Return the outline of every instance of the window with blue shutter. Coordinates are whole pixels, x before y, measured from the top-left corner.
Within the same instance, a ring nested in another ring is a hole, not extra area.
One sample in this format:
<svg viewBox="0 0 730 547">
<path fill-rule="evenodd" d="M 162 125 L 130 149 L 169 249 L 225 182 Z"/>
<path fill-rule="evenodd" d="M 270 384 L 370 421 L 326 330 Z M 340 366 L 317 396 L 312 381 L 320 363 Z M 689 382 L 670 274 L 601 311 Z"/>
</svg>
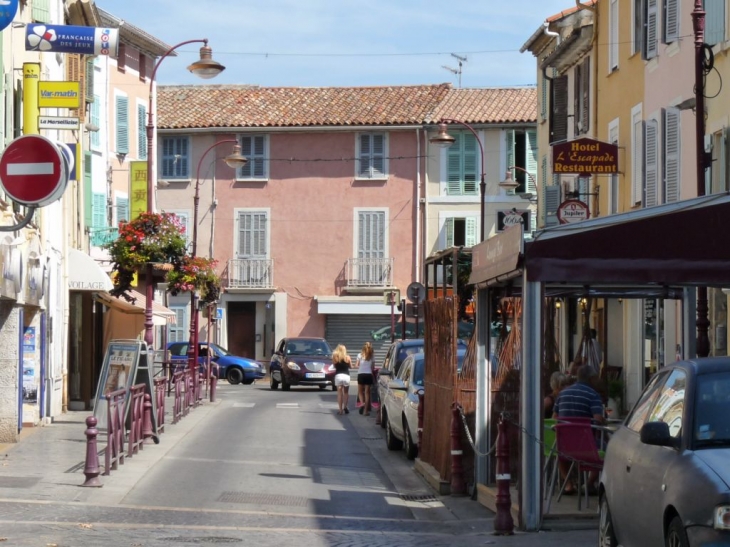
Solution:
<svg viewBox="0 0 730 547">
<path fill-rule="evenodd" d="M 242 179 L 268 179 L 268 162 L 266 157 L 268 148 L 268 135 L 244 135 L 240 137 L 241 154 L 248 159 L 247 163 L 238 170 L 237 178 Z"/>
<path fill-rule="evenodd" d="M 519 185 L 515 190 L 516 194 L 527 192 L 537 194 L 537 179 L 538 171 L 537 148 L 537 134 L 535 130 L 507 130 L 506 139 L 506 163 L 514 178 Z"/>
<path fill-rule="evenodd" d="M 444 237 L 445 249 L 462 246 L 465 247 L 472 247 L 477 244 L 477 231 L 478 229 L 476 217 L 451 217 L 444 220 Z"/>
<path fill-rule="evenodd" d="M 168 323 L 167 342 L 183 342 L 189 340 L 189 331 L 187 327 L 187 322 L 188 310 L 187 306 L 169 306 L 169 309 L 174 312 L 176 316 L 176 320 L 175 324 Z"/>
<path fill-rule="evenodd" d="M 663 41 L 665 43 L 671 43 L 679 39 L 679 0 L 664 0 Z"/>
<path fill-rule="evenodd" d="M 163 137 L 162 142 L 160 158 L 161 171 L 160 176 L 164 179 L 190 179 L 189 165 L 190 161 L 189 142 L 189 137 Z"/>
<path fill-rule="evenodd" d="M 714 45 L 722 42 L 725 38 L 725 4 L 726 0 L 704 0 L 704 9 L 706 13 L 705 20 L 705 42 L 709 45 Z"/>
<path fill-rule="evenodd" d="M 147 158 L 147 143 L 146 134 L 147 112 L 146 106 L 142 104 L 138 104 L 137 111 L 137 131 L 138 157 L 141 161 Z"/>
<path fill-rule="evenodd" d="M 481 159 L 479 155 L 479 147 L 475 136 L 470 132 L 455 132 L 450 133 L 455 139 L 454 143 L 447 149 L 447 195 L 477 195 L 479 175 L 478 171 Z"/>
<path fill-rule="evenodd" d="M 32 16 L 33 21 L 40 23 L 51 23 L 50 4 L 50 0 L 33 0 L 32 5 Z"/>
<path fill-rule="evenodd" d="M 90 143 L 92 148 L 97 149 L 100 147 L 101 143 L 100 134 L 101 130 L 100 119 L 100 96 L 94 96 L 94 100 L 90 107 L 90 123 L 97 130 L 90 132 Z"/>
<path fill-rule="evenodd" d="M 91 246 L 101 246 L 108 238 L 104 228 L 107 228 L 106 215 L 106 195 L 103 193 L 93 193 L 92 198 L 92 215 L 91 238 Z"/>
<path fill-rule="evenodd" d="M 356 177 L 367 179 L 382 179 L 387 177 L 387 163 L 386 158 L 387 136 L 383 133 L 358 134 L 357 159 L 357 168 Z"/>
<path fill-rule="evenodd" d="M 129 123 L 128 102 L 128 98 L 124 96 L 117 96 L 115 100 L 116 110 L 116 147 L 115 152 L 118 154 L 129 154 Z"/>
<path fill-rule="evenodd" d="M 117 197 L 116 199 L 117 219 L 117 223 L 124 221 L 129 221 L 129 199 L 125 197 Z"/>
</svg>

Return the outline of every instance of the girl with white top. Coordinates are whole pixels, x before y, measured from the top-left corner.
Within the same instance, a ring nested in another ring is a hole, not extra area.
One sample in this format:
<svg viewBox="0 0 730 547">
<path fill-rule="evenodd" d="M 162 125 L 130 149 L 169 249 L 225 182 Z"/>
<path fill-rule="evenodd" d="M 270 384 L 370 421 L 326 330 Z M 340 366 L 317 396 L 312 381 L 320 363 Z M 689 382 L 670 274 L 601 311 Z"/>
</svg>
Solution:
<svg viewBox="0 0 730 547">
<path fill-rule="evenodd" d="M 358 395 L 361 405 L 359 410 L 360 414 L 370 415 L 371 406 L 370 391 L 374 381 L 373 366 L 374 368 L 373 349 L 370 342 L 366 342 L 363 346 L 361 352 L 357 357 L 356 366 L 358 369 L 358 374 L 357 378 L 358 384 Z"/>
</svg>

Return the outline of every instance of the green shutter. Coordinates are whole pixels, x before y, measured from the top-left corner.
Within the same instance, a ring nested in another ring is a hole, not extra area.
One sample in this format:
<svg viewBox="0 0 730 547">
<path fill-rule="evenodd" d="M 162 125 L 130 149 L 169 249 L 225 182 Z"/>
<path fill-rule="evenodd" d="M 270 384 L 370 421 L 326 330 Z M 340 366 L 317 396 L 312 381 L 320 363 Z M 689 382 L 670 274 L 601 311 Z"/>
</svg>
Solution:
<svg viewBox="0 0 730 547">
<path fill-rule="evenodd" d="M 475 136 L 470 133 L 465 133 L 462 140 L 463 144 L 463 156 L 464 160 L 463 169 L 463 194 L 477 194 L 478 162 L 479 148 Z"/>
<path fill-rule="evenodd" d="M 511 171 L 515 164 L 515 134 L 514 130 L 507 130 L 506 138 L 507 142 L 506 148 L 507 158 L 507 168 Z"/>
<path fill-rule="evenodd" d="M 146 126 L 147 113 L 145 105 L 139 104 L 137 115 L 138 121 L 138 157 L 141 161 L 147 158 Z"/>
<path fill-rule="evenodd" d="M 461 195 L 461 182 L 462 178 L 461 163 L 461 137 L 458 133 L 454 135 L 455 139 L 454 143 L 447 150 L 447 186 L 446 190 L 447 195 Z"/>
<path fill-rule="evenodd" d="M 534 194 L 538 192 L 536 187 L 538 170 L 537 153 L 537 135 L 535 130 L 528 130 L 526 133 L 526 156 L 525 167 L 527 171 L 533 177 L 527 177 L 527 191 Z"/>
<path fill-rule="evenodd" d="M 84 218 L 85 226 L 89 227 L 93 225 L 93 215 L 92 170 L 92 154 L 88 151 L 84 151 L 83 156 L 83 181 L 84 203 Z"/>
<path fill-rule="evenodd" d="M 50 8 L 50 0 L 32 0 L 32 17 L 33 21 L 40 23 L 51 23 Z"/>
<path fill-rule="evenodd" d="M 128 107 L 128 98 L 123 96 L 116 96 L 116 153 L 121 154 L 127 154 L 129 151 L 129 130 Z"/>
<path fill-rule="evenodd" d="M 455 219 L 451 218 L 446 219 L 444 228 L 445 230 L 445 249 L 447 249 L 454 246 L 454 220 Z"/>
<path fill-rule="evenodd" d="M 129 221 L 129 198 L 116 197 L 117 215 L 117 222 L 125 221 Z"/>
<path fill-rule="evenodd" d="M 472 247 L 477 244 L 477 219 L 473 217 L 466 217 L 466 240 L 465 242 L 467 247 Z"/>
<path fill-rule="evenodd" d="M 725 0 L 704 0 L 704 9 L 706 12 L 705 20 L 706 24 L 705 31 L 705 42 L 709 45 L 714 45 L 722 42 L 725 38 Z"/>
</svg>

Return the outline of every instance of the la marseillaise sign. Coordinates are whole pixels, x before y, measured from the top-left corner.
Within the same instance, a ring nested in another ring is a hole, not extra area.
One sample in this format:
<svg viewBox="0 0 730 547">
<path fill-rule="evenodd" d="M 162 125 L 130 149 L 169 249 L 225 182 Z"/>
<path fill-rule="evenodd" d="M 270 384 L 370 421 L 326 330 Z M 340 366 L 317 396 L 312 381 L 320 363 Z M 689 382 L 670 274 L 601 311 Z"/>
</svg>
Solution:
<svg viewBox="0 0 730 547">
<path fill-rule="evenodd" d="M 553 174 L 607 174 L 618 173 L 618 145 L 611 144 L 587 138 L 582 138 L 575 140 L 558 144 L 552 146 L 553 162 Z"/>
</svg>

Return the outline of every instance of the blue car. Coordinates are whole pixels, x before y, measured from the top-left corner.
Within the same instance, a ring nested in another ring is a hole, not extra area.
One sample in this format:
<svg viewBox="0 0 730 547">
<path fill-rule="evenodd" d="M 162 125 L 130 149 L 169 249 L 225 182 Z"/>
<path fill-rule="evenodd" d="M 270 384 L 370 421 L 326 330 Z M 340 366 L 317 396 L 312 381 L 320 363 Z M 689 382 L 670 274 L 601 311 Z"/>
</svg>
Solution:
<svg viewBox="0 0 730 547">
<path fill-rule="evenodd" d="M 200 370 L 204 373 L 208 352 L 210 351 L 211 364 L 217 365 L 217 377 L 226 379 L 233 385 L 241 383 L 248 385 L 265 376 L 264 367 L 256 360 L 233 355 L 224 348 L 216 344 L 199 343 L 199 358 Z M 173 363 L 187 364 L 188 342 L 173 342 L 168 344 L 168 349 L 170 353 L 170 358 Z"/>
</svg>

